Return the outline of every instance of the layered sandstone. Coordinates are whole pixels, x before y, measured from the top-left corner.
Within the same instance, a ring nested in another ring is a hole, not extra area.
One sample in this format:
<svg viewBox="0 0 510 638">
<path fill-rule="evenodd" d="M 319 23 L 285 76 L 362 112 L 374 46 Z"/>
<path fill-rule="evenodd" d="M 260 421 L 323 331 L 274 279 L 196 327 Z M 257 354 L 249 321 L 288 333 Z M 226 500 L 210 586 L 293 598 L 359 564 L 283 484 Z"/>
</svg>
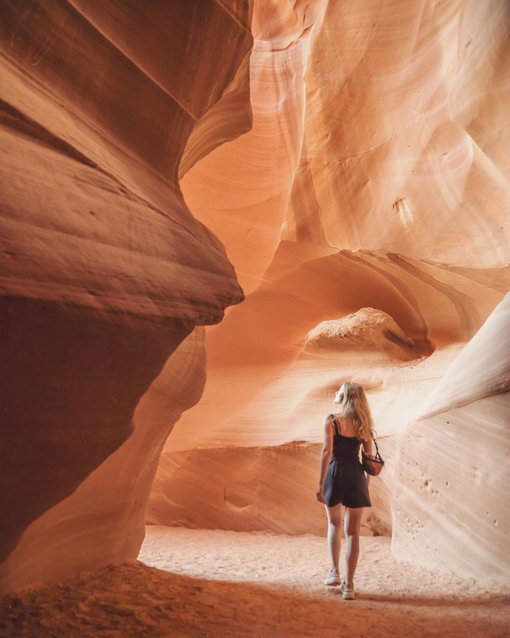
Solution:
<svg viewBox="0 0 510 638">
<path fill-rule="evenodd" d="M 282 174 L 278 136 L 265 141 L 258 126 L 255 107 L 253 131 L 216 151 L 223 159 L 214 164 L 212 155 L 195 165 L 182 184 L 188 200 L 196 202 L 196 215 L 201 215 L 200 203 L 212 200 L 221 214 L 212 220 L 243 280 L 252 284 L 246 302 L 231 310 L 221 325 L 207 331 L 208 371 L 202 402 L 183 416 L 165 445 L 148 510 L 149 522 L 238 529 L 269 529 L 294 533 L 321 531 L 320 510 L 313 502 L 323 415 L 335 410 L 330 398 L 340 382 L 352 378 L 366 386 L 387 465 L 382 477 L 373 481 L 375 531 L 391 529 L 394 476 L 401 432 L 423 412 L 423 402 L 441 382 L 444 372 L 510 288 L 510 231 L 507 220 L 510 207 L 507 103 L 510 30 L 507 3 L 403 3 L 396 0 L 386 4 L 294 3 L 293 10 L 279 14 L 293 34 L 284 47 L 269 27 L 255 35 L 254 52 L 264 47 L 274 55 L 285 56 L 304 97 L 303 109 L 295 112 L 294 127 L 302 135 L 297 159 L 294 143 L 285 144 L 290 169 L 288 198 L 281 236 L 261 218 L 260 229 L 277 248 L 268 270 L 259 276 L 267 255 L 258 250 L 256 233 L 244 208 L 229 205 L 247 196 L 250 170 L 254 177 L 257 198 L 267 197 L 267 211 L 281 212 L 272 199 L 274 179 Z M 363 308 L 386 319 L 401 343 L 375 348 L 366 322 L 359 325 L 364 338 L 353 340 L 348 349 L 304 347 L 309 334 L 324 322 L 344 323 Z M 252 105 L 277 92 L 289 77 L 275 61 L 263 87 L 251 80 Z M 236 165 L 242 156 L 242 181 L 217 191 L 230 156 Z M 259 8 L 275 4 L 255 3 L 254 26 L 263 22 Z M 241 153 L 257 141 L 257 154 Z M 284 101 L 272 103 L 276 118 Z M 303 515 L 295 521 L 289 503 Z M 274 473 L 280 457 L 283 474 Z M 429 464 L 428 451 L 420 463 Z"/>
<path fill-rule="evenodd" d="M 253 292 L 241 306 L 232 309 L 222 324 L 210 332 L 207 340 L 208 358 L 208 378 L 202 401 L 181 418 L 165 446 L 148 511 L 148 521 L 161 524 L 189 524 L 195 527 L 228 527 L 235 529 L 260 529 L 261 517 L 269 529 L 290 533 L 319 532 L 324 523 L 314 501 L 323 416 L 334 411 L 333 393 L 344 380 L 359 380 L 367 389 L 383 454 L 388 462 L 383 476 L 373 481 L 376 519 L 382 520 L 387 531 L 391 526 L 390 494 L 396 439 L 410 419 L 417 417 L 424 397 L 431 393 L 460 346 L 502 296 L 500 292 L 441 266 L 371 254 L 343 252 L 305 262 L 295 271 L 274 270 L 275 279 Z M 357 304 L 391 311 L 401 334 L 400 343 L 389 342 L 393 348 L 374 348 L 372 338 L 352 340 L 348 351 L 334 346 L 311 351 L 306 345 L 307 335 L 328 317 L 346 317 L 357 309 Z M 256 490 L 250 493 L 248 509 L 231 508 L 228 493 L 236 488 L 240 476 Z M 280 454 L 284 476 L 279 483 L 275 476 L 263 487 L 274 471 L 266 468 Z M 294 244 L 283 245 L 277 258 L 282 265 L 298 252 Z M 298 524 L 293 527 L 293 515 L 285 505 L 289 501 L 303 512 Z M 293 464 L 285 460 L 293 449 L 296 455 Z M 404 294 L 413 289 L 413 306 Z M 303 472 L 302 454 L 307 455 L 307 471 Z M 448 294 L 455 290 L 456 307 Z M 335 289 L 342 290 L 342 295 L 334 296 Z M 478 308 L 470 300 L 478 298 Z M 209 479 L 204 490 L 204 475 Z M 268 519 L 264 510 L 272 510 Z"/>
<path fill-rule="evenodd" d="M 4 2 L 0 31 L 2 171 L 2 314 L 6 326 L 0 368 L 3 396 L 2 475 L 2 587 L 12 587 L 135 556 L 143 534 L 144 507 L 162 450 L 147 512 L 149 522 L 197 527 L 322 533 L 322 509 L 314 499 L 323 415 L 333 411 L 332 394 L 343 380 L 357 380 L 367 388 L 387 468 L 372 484 L 373 512 L 363 523 L 365 533 L 390 533 L 398 490 L 406 490 L 393 544 L 399 557 L 426 564 L 431 540 L 439 564 L 456 537 L 479 540 L 494 512 L 487 542 L 471 544 L 474 560 L 453 550 L 446 566 L 475 576 L 482 569 L 499 578 L 496 564 L 505 551 L 499 487 L 490 508 L 467 515 L 460 507 L 463 486 L 448 478 L 445 457 L 435 458 L 448 433 L 437 420 L 450 415 L 457 439 L 464 428 L 475 489 L 487 489 L 489 469 L 500 462 L 496 442 L 508 408 L 492 374 L 505 352 L 492 346 L 483 364 L 491 373 L 480 385 L 481 367 L 468 374 L 475 361 L 463 353 L 458 373 L 442 375 L 510 288 L 508 67 L 510 48 L 509 7 L 505 1 L 348 3 L 274 0 L 198 0 L 162 2 Z M 418 438 L 420 427 L 431 432 L 411 472 L 402 462 L 403 434 Z M 424 523 L 442 480 L 454 486 L 437 510 L 437 525 Z M 479 452 L 479 413 L 494 414 L 485 451 Z M 324 322 L 335 329 L 317 350 L 308 346 L 309 333 L 324 333 Z M 237 278 L 248 296 L 217 327 L 195 328 L 221 321 L 225 307 L 243 299 Z M 335 335 L 348 335 L 349 348 L 339 348 Z M 420 489 L 416 476 L 434 479 Z M 442 539 L 439 524 L 447 529 L 451 540 Z"/>
<path fill-rule="evenodd" d="M 506 149 L 510 136 L 506 106 L 509 97 L 508 60 L 510 53 L 510 25 L 506 1 L 436 3 L 425 0 L 410 3 L 392 0 L 383 4 L 371 3 L 355 6 L 350 3 L 330 2 L 320 34 L 314 44 L 306 78 L 307 94 L 303 148 L 287 220 L 287 238 L 302 242 L 313 241 L 350 249 L 383 250 L 452 265 L 485 269 L 508 264 L 509 227 L 506 222 L 510 195 L 508 187 L 509 161 Z"/>
<path fill-rule="evenodd" d="M 253 119 L 250 131 L 234 140 L 215 149 L 194 166 L 180 181 L 186 201 L 196 217 L 202 221 L 222 240 L 244 291 L 249 293 L 258 286 L 277 249 L 301 152 L 305 121 L 306 85 L 304 78 L 312 42 L 319 33 L 328 1 L 322 0 L 290 2 L 278 0 L 255 0 L 251 28 L 254 39 L 249 65 L 250 89 L 250 102 Z"/>
<path fill-rule="evenodd" d="M 93 3 L 82 0 L 3 3 L 0 29 L 2 174 L 1 205 L 1 279 L 3 338 L 0 376 L 2 388 L 1 538 L 2 588 L 59 576 L 112 561 L 135 557 L 143 536 L 143 511 L 160 449 L 178 415 L 199 399 L 205 374 L 202 338 L 193 327 L 221 320 L 225 306 L 242 300 L 242 292 L 221 243 L 190 214 L 180 191 L 177 175 L 227 138 L 235 137 L 250 126 L 247 65 L 252 39 L 249 31 L 250 9 L 246 4 L 218 2 L 160 3 Z M 204 55 L 205 44 L 218 54 Z"/>
</svg>

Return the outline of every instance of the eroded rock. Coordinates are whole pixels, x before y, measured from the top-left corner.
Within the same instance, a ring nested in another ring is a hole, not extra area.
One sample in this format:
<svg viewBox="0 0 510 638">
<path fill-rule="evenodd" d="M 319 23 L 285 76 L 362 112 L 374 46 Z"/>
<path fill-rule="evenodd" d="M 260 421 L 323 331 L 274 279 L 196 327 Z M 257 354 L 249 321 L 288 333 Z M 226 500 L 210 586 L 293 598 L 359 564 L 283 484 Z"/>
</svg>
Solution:
<svg viewBox="0 0 510 638">
<path fill-rule="evenodd" d="M 509 544 L 507 531 L 510 524 L 507 493 L 510 471 L 508 460 L 510 450 L 510 298 L 508 294 L 447 371 L 430 398 L 423 416 L 406 428 L 401 439 L 394 484 L 394 523 L 392 550 L 398 558 L 435 568 L 452 570 L 475 578 L 483 575 L 508 583 L 509 561 Z"/>
<path fill-rule="evenodd" d="M 249 6 L 228 9 L 220 2 L 159 4 L 75 2 L 14 2 L 3 5 L 0 29 L 0 66 L 2 77 L 1 137 L 1 285 L 2 355 L 0 359 L 2 394 L 1 530 L 2 588 L 9 588 L 136 556 L 143 534 L 143 510 L 161 446 L 179 414 L 199 398 L 203 383 L 203 347 L 180 346 L 195 327 L 220 321 L 226 306 L 240 301 L 243 295 L 220 241 L 190 214 L 179 188 L 177 174 L 188 140 L 193 136 L 193 152 L 186 157 L 187 167 L 216 145 L 250 128 L 250 110 L 243 73 L 252 43 Z M 174 382 L 171 391 L 164 393 L 154 383 L 161 373 Z M 216 56 L 204 55 L 203 42 L 219 51 Z M 222 126 L 222 103 L 231 126 Z"/>
<path fill-rule="evenodd" d="M 397 357 L 412 352 L 415 345 L 414 341 L 407 336 L 391 317 L 382 311 L 371 308 L 361 308 L 360 310 L 343 318 L 327 320 L 320 323 L 307 334 L 304 348 L 311 349 L 336 350 L 365 350 L 388 351 Z"/>
</svg>

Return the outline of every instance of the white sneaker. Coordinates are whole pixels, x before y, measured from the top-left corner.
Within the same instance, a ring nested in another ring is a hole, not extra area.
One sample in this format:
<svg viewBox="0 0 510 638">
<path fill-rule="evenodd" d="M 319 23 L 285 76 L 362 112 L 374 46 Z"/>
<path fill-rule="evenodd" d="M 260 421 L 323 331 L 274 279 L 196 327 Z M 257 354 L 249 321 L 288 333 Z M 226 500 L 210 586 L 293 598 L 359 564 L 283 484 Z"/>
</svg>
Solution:
<svg viewBox="0 0 510 638">
<path fill-rule="evenodd" d="M 333 568 L 331 568 L 327 577 L 323 580 L 324 585 L 331 586 L 335 586 L 340 585 L 340 579 L 338 571 Z"/>
<path fill-rule="evenodd" d="M 343 600 L 353 600 L 355 599 L 355 595 L 353 587 L 348 585 L 345 581 L 342 584 L 342 586 L 341 595 Z"/>
</svg>

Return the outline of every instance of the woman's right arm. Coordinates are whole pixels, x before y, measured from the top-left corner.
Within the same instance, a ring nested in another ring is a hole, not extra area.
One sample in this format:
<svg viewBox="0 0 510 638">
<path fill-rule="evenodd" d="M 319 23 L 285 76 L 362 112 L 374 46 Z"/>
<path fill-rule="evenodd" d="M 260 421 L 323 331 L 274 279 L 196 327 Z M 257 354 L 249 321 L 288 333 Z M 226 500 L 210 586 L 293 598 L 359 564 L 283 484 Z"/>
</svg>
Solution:
<svg viewBox="0 0 510 638">
<path fill-rule="evenodd" d="M 319 502 L 323 502 L 323 486 L 328 466 L 331 459 L 333 447 L 333 434 L 331 420 L 329 416 L 324 418 L 323 427 L 323 445 L 321 453 L 320 467 L 319 484 L 316 493 L 316 497 Z"/>
</svg>

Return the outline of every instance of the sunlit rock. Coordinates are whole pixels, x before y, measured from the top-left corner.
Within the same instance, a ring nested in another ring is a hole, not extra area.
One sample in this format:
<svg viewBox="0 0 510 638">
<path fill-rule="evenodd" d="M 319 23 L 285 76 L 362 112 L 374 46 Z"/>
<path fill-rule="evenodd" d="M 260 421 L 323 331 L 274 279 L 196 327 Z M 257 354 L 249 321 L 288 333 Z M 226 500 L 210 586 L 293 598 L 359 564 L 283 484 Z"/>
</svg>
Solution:
<svg viewBox="0 0 510 638">
<path fill-rule="evenodd" d="M 356 380 L 366 387 L 386 467 L 371 484 L 373 507 L 363 520 L 364 533 L 389 533 L 396 515 L 395 552 L 410 561 L 441 563 L 450 569 L 500 575 L 494 561 L 503 555 L 500 474 L 495 475 L 491 507 L 462 512 L 462 486 L 448 475 L 444 439 L 465 429 L 461 450 L 470 468 L 467 482 L 481 502 L 491 468 L 502 464 L 495 445 L 506 417 L 504 349 L 493 344 L 462 363 L 455 373 L 445 371 L 476 333 L 510 288 L 509 87 L 510 20 L 508 2 L 360 2 L 257 0 L 172 0 L 160 3 L 21 0 L 3 4 L 0 24 L 1 118 L 1 314 L 6 327 L 0 367 L 2 394 L 2 586 L 9 588 L 136 556 L 143 532 L 144 509 L 150 492 L 147 520 L 169 525 L 321 534 L 325 514 L 314 498 L 324 415 L 334 411 L 333 393 L 344 380 Z M 451 550 L 438 525 L 422 523 L 439 492 L 438 481 L 448 482 L 452 496 L 437 509 L 449 539 L 473 539 L 474 560 Z M 431 433 L 423 452 L 412 471 L 403 467 L 403 432 L 414 438 L 412 454 L 421 448 L 417 427 Z M 398 489 L 407 490 L 401 515 L 395 511 Z M 482 418 L 489 418 L 488 437 L 479 441 Z M 437 421 L 446 413 L 452 429 Z"/>
<path fill-rule="evenodd" d="M 297 458 L 294 472 L 285 464 L 285 499 L 277 515 L 271 504 L 278 500 L 278 481 L 273 481 L 275 493 L 262 488 L 259 504 L 230 509 L 227 485 L 243 472 L 265 487 L 267 478 L 260 462 L 265 447 L 284 456 L 299 441 L 320 447 L 323 415 L 335 410 L 331 395 L 343 380 L 357 380 L 366 386 L 386 464 L 383 474 L 372 482 L 373 510 L 386 534 L 391 527 L 393 485 L 401 432 L 423 412 L 423 405 L 465 343 L 471 339 L 510 287 L 508 210 L 510 205 L 508 146 L 508 83 L 510 22 L 507 3 L 405 3 L 395 0 L 384 6 L 337 3 L 294 3 L 293 10 L 268 13 L 261 38 L 262 2 L 254 5 L 255 52 L 260 39 L 275 38 L 274 52 L 280 48 L 276 34 L 285 20 L 295 35 L 281 54 L 288 56 L 285 71 L 275 62 L 264 76 L 264 85 L 250 81 L 255 132 L 258 108 L 263 103 L 269 139 L 257 135 L 256 153 L 240 153 L 253 131 L 217 149 L 218 164 L 198 163 L 183 182 L 187 200 L 196 202 L 199 217 L 203 202 L 213 201 L 219 213 L 208 221 L 223 241 L 249 293 L 244 303 L 230 310 L 224 322 L 207 331 L 207 381 L 202 401 L 183 415 L 165 446 L 147 514 L 153 523 L 259 529 L 265 502 L 273 515 L 265 518 L 268 529 L 292 529 L 285 502 L 302 508 L 308 529 L 315 532 L 320 509 L 312 510 L 317 468 L 307 472 L 306 490 Z M 397 329 L 403 344 L 384 350 L 385 338 L 368 339 L 366 346 L 339 350 L 305 347 L 308 334 L 322 322 L 335 322 L 368 307 Z M 295 137 L 289 134 L 281 145 L 290 117 L 269 119 L 279 88 L 287 95 L 289 75 L 294 83 L 301 82 L 303 101 L 296 127 L 302 139 L 296 156 Z M 194 473 L 195 464 L 208 468 L 208 488 L 205 496 Z M 274 205 L 273 193 L 288 197 L 284 224 L 278 236 L 282 201 Z M 257 202 L 256 215 L 238 205 L 249 191 Z M 228 179 L 242 168 L 242 180 Z M 181 475 L 190 478 L 184 488 Z M 290 193 L 283 187 L 291 179 Z"/>
<path fill-rule="evenodd" d="M 510 295 L 506 296 L 441 379 L 426 406 L 424 415 L 406 428 L 400 441 L 394 488 L 394 522 L 392 548 L 398 558 L 431 567 L 450 570 L 473 577 L 484 575 L 507 583 L 510 568 L 508 530 L 510 519 L 507 490 L 510 479 L 510 356 Z"/>
<path fill-rule="evenodd" d="M 412 352 L 414 341 L 407 336 L 389 315 L 382 311 L 375 310 L 371 308 L 364 308 L 343 318 L 322 321 L 306 335 L 305 348 L 309 349 L 332 350 L 363 350 L 388 351 L 398 357 Z"/>
</svg>

